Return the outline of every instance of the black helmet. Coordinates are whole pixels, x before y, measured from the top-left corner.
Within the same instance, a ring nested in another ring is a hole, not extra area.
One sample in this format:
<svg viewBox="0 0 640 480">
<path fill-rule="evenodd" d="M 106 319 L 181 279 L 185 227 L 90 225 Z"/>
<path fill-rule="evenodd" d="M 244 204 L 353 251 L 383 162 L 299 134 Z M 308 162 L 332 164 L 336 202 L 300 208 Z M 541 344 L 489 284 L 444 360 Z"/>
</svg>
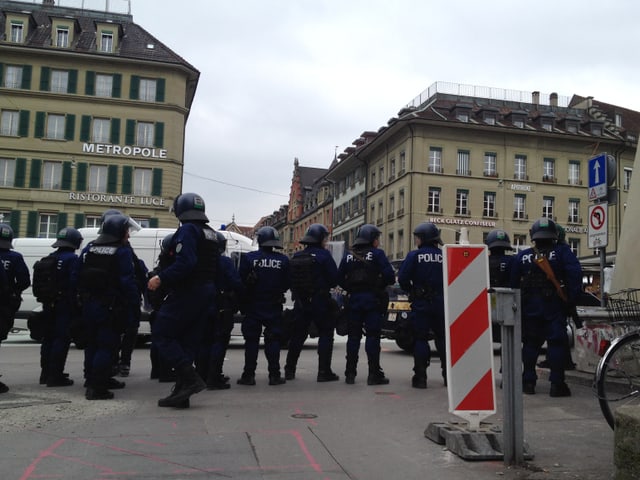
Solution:
<svg viewBox="0 0 640 480">
<path fill-rule="evenodd" d="M 174 233 L 172 233 L 167 235 L 161 240 L 160 245 L 160 249 L 162 253 L 167 253 L 169 250 L 169 248 L 173 239 Z"/>
<path fill-rule="evenodd" d="M 256 234 L 258 243 L 260 247 L 271 247 L 282 248 L 282 243 L 278 231 L 274 228 L 270 226 L 263 226 L 258 230 Z"/>
<path fill-rule="evenodd" d="M 556 223 L 557 239 L 558 243 L 564 243 L 566 240 L 566 232 L 565 228 L 560 225 Z"/>
<path fill-rule="evenodd" d="M 14 233 L 10 225 L 1 222 L 0 227 L 0 249 L 12 249 L 12 241 L 14 237 Z"/>
<path fill-rule="evenodd" d="M 216 238 L 218 247 L 218 251 L 221 255 L 225 252 L 227 243 L 227 239 L 226 236 L 219 231 L 216 231 Z"/>
<path fill-rule="evenodd" d="M 375 240 L 380 236 L 381 232 L 375 225 L 369 224 L 363 224 L 358 230 L 357 234 L 353 244 L 354 246 L 363 245 L 372 245 Z"/>
<path fill-rule="evenodd" d="M 558 235 L 555 222 L 548 218 L 540 218 L 534 222 L 530 230 L 530 236 L 532 241 L 539 240 L 547 239 L 556 240 L 558 239 Z"/>
<path fill-rule="evenodd" d="M 173 211 L 176 217 L 181 221 L 200 221 L 209 222 L 208 218 L 205 214 L 205 203 L 203 199 L 200 195 L 193 193 L 183 193 L 176 197 L 173 203 Z"/>
<path fill-rule="evenodd" d="M 69 248 L 73 248 L 74 250 L 79 248 L 83 240 L 81 233 L 77 229 L 70 227 L 65 227 L 59 231 L 56 237 L 56 241 L 52 245 L 53 248 L 65 247 Z"/>
<path fill-rule="evenodd" d="M 102 227 L 102 230 L 100 234 L 93 243 L 98 244 L 105 244 L 114 243 L 122 240 L 128 231 L 130 226 L 130 218 L 121 214 L 115 214 L 107 217 Z"/>
<path fill-rule="evenodd" d="M 489 249 L 494 248 L 502 248 L 511 250 L 513 248 L 510 242 L 510 239 L 508 235 L 504 230 L 499 229 L 495 229 L 490 231 L 485 240 L 485 244 L 487 245 Z"/>
<path fill-rule="evenodd" d="M 421 222 L 415 229 L 413 233 L 415 235 L 421 240 L 421 245 L 426 245 L 435 243 L 439 244 L 443 244 L 440 235 L 440 229 L 438 229 L 434 223 L 430 222 Z"/>
<path fill-rule="evenodd" d="M 316 223 L 309 226 L 305 234 L 300 241 L 301 244 L 321 244 L 329 235 L 329 231 L 325 226 L 321 224 Z"/>
</svg>

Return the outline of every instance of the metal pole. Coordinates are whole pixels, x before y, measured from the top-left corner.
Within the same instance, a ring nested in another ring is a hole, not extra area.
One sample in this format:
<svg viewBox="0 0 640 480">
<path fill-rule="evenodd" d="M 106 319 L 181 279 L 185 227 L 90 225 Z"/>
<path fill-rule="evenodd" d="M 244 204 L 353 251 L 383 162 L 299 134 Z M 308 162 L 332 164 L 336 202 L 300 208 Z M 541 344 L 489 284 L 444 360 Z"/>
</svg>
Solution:
<svg viewBox="0 0 640 480">
<path fill-rule="evenodd" d="M 604 293 L 604 283 L 605 279 L 604 274 L 604 270 L 606 263 L 606 247 L 600 248 L 600 297 L 601 307 L 606 307 L 606 299 Z"/>
</svg>

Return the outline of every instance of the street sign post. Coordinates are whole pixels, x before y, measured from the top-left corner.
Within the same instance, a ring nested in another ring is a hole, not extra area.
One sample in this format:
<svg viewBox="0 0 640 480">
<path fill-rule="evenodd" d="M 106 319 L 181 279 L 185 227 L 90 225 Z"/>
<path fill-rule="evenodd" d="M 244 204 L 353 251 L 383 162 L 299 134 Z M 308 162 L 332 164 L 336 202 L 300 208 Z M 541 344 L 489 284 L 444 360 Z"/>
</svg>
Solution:
<svg viewBox="0 0 640 480">
<path fill-rule="evenodd" d="M 593 201 L 607 198 L 608 191 L 607 170 L 607 153 L 603 153 L 588 160 L 588 175 L 589 179 L 588 186 L 588 197 L 589 201 Z"/>
<path fill-rule="evenodd" d="M 607 246 L 608 242 L 608 223 L 607 212 L 608 206 L 607 201 L 589 206 L 588 215 L 588 248 L 599 248 L 601 249 Z"/>
</svg>

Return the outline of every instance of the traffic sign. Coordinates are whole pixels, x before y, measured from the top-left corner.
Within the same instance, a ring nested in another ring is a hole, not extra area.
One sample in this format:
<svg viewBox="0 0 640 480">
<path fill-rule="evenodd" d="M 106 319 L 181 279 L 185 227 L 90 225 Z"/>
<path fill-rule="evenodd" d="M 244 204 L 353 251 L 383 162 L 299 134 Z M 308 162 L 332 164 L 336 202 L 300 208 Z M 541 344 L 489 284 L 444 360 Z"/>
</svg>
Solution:
<svg viewBox="0 0 640 480">
<path fill-rule="evenodd" d="M 607 154 L 603 153 L 590 159 L 588 162 L 588 199 L 591 201 L 602 199 L 607 197 L 608 187 L 607 178 Z"/>
<path fill-rule="evenodd" d="M 608 242 L 608 219 L 607 215 L 608 207 L 608 202 L 602 202 L 589 207 L 588 214 L 588 248 L 603 248 L 607 246 Z"/>
</svg>

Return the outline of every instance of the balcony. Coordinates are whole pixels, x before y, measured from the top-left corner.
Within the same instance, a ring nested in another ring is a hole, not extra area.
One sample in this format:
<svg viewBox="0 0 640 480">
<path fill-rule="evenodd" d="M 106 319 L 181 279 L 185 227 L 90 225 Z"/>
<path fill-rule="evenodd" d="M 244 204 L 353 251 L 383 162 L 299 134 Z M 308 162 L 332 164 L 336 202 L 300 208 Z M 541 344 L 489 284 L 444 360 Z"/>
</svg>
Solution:
<svg viewBox="0 0 640 480">
<path fill-rule="evenodd" d="M 516 180 L 528 181 L 529 180 L 529 176 L 525 174 L 521 174 L 515 173 L 517 174 L 514 174 L 513 178 Z"/>
<path fill-rule="evenodd" d="M 442 174 L 443 172 L 443 167 L 441 166 L 428 166 L 427 171 L 430 173 L 435 173 Z"/>
<path fill-rule="evenodd" d="M 557 178 L 554 176 L 547 175 L 543 175 L 542 180 L 543 182 L 548 183 L 557 183 Z"/>
<path fill-rule="evenodd" d="M 471 176 L 471 170 L 462 170 L 456 169 L 456 175 L 465 176 Z"/>
<path fill-rule="evenodd" d="M 515 220 L 519 220 L 523 221 L 528 220 L 528 214 L 522 211 L 514 211 L 513 214 L 513 219 Z"/>
<path fill-rule="evenodd" d="M 486 170 L 484 171 L 483 172 L 483 176 L 486 177 L 494 178 L 498 178 L 499 174 L 495 171 L 490 170 Z"/>
<path fill-rule="evenodd" d="M 396 215 L 392 212 L 393 213 L 389 213 L 387 217 L 388 220 L 392 220 L 395 216 Z"/>
<path fill-rule="evenodd" d="M 399 217 L 404 215 L 404 208 L 402 208 L 397 211 L 397 216 Z"/>
</svg>

